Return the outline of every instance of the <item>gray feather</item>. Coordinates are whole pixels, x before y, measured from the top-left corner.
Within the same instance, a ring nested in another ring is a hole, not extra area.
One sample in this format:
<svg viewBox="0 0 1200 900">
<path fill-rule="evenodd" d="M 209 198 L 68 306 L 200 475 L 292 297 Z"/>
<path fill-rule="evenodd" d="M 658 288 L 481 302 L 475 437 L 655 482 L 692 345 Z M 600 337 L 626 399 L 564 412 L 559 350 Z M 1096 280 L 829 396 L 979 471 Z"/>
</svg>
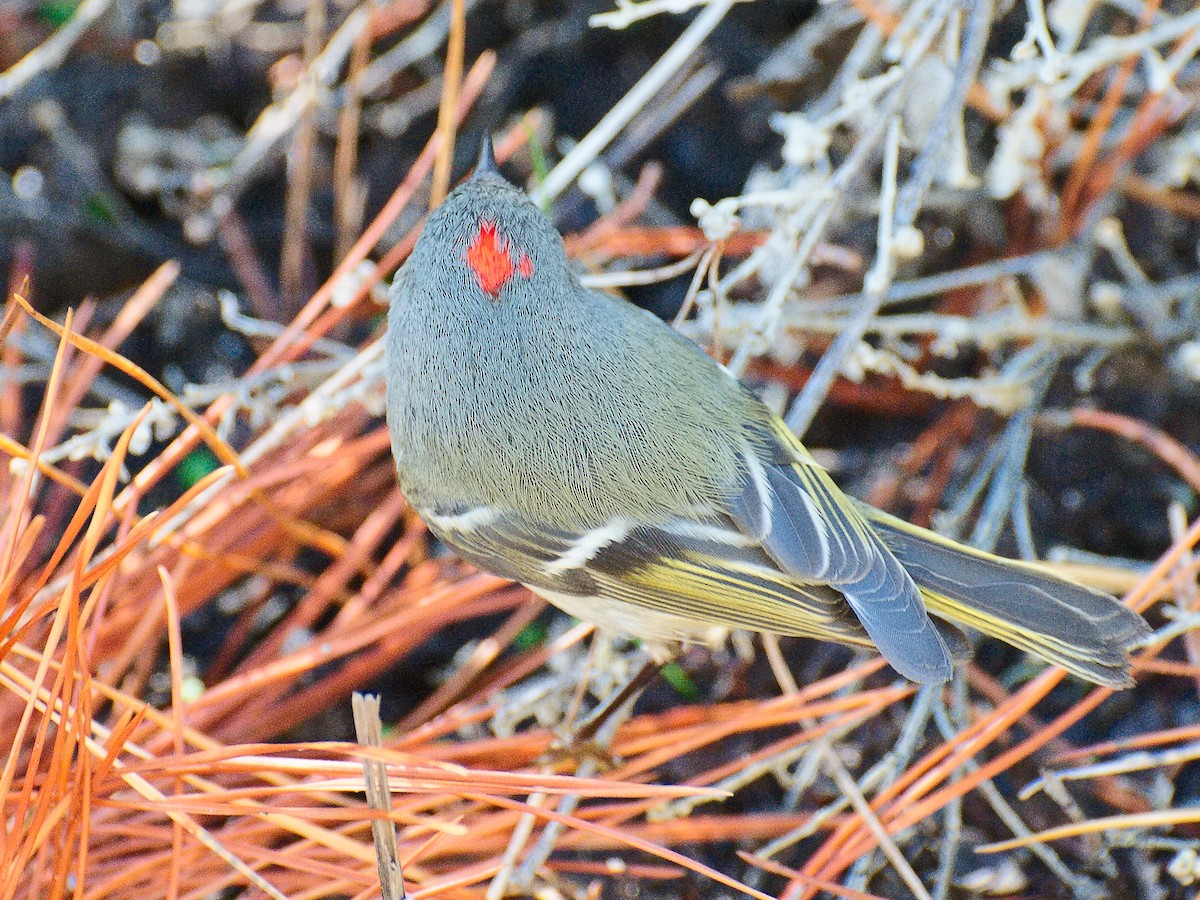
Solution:
<svg viewBox="0 0 1200 900">
<path fill-rule="evenodd" d="M 795 465 L 769 465 L 765 474 L 770 487 L 772 529 L 763 542 L 764 549 L 782 569 L 801 581 L 828 583 L 840 590 L 868 634 L 891 665 L 904 676 L 921 683 L 945 682 L 952 674 L 953 662 L 946 644 L 928 616 L 919 591 L 908 573 L 852 508 L 838 502 L 823 470 Z M 742 491 L 741 507 L 734 507 L 733 515 L 742 515 L 751 486 Z"/>
</svg>

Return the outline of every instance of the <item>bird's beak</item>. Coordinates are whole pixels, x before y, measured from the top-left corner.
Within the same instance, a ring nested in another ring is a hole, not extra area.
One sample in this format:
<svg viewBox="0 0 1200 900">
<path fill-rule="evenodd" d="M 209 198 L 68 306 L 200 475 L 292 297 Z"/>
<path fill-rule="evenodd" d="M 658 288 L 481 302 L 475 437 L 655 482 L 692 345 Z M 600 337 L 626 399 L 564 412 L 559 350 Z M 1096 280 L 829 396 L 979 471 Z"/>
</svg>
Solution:
<svg viewBox="0 0 1200 900">
<path fill-rule="evenodd" d="M 485 174 L 500 175 L 495 159 L 491 135 L 486 133 L 481 141 L 479 153 L 472 177 L 474 178 Z"/>
</svg>

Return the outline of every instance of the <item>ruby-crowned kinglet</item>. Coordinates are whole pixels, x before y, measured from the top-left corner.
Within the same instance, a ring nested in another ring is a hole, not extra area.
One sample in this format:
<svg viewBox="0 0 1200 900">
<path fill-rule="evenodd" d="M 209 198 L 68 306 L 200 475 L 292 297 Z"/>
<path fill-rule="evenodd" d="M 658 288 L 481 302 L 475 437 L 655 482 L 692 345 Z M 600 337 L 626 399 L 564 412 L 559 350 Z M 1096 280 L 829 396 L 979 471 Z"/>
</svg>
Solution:
<svg viewBox="0 0 1200 900">
<path fill-rule="evenodd" d="M 431 216 L 393 288 L 386 345 L 387 415 L 402 490 L 435 535 L 469 561 L 492 573 L 518 581 L 574 616 L 654 642 L 705 639 L 722 626 L 876 646 L 899 673 L 919 683 L 945 682 L 966 639 L 946 621 L 979 629 L 1099 684 L 1129 686 L 1128 651 L 1149 632 L 1142 618 L 1113 599 L 1030 566 L 967 548 L 846 497 L 781 421 L 719 364 L 652 315 L 616 297 L 583 288 L 570 269 L 559 233 L 524 193 L 498 175 L 487 142 L 476 170 Z"/>
</svg>

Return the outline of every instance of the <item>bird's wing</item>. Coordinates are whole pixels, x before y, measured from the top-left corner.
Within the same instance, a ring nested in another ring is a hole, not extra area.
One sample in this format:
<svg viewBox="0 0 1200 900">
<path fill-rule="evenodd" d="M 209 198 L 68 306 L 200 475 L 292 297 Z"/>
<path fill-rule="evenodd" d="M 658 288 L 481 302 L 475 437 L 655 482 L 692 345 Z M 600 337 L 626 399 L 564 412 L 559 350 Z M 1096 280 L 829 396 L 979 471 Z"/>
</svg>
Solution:
<svg viewBox="0 0 1200 900">
<path fill-rule="evenodd" d="M 952 673 L 952 655 L 929 617 L 916 585 L 866 521 L 780 420 L 747 452 L 738 483 L 722 508 L 701 510 L 651 525 L 617 518 L 578 533 L 549 529 L 512 511 L 486 507 L 418 511 L 437 535 L 475 565 L 542 591 L 548 598 L 575 597 L 570 611 L 603 623 L 616 600 L 630 605 L 618 627 L 635 631 L 639 623 L 661 638 L 687 637 L 717 625 L 875 645 L 901 675 L 922 683 L 943 683 Z M 662 634 L 661 622 L 678 621 L 679 634 Z M 595 615 L 587 616 L 586 598 L 595 598 Z M 637 609 L 653 614 L 638 620 Z"/>
<path fill-rule="evenodd" d="M 1062 579 L 1039 567 L 968 548 L 863 504 L 860 511 L 921 587 L 931 610 L 942 616 L 1032 652 L 1089 680 L 1115 687 L 1130 686 L 1128 653 L 1149 635 L 1148 625 L 1139 615 L 1110 596 Z"/>
<path fill-rule="evenodd" d="M 744 534 L 755 540 L 784 572 L 801 582 L 828 584 L 840 591 L 881 653 L 903 675 L 921 683 L 946 681 L 952 673 L 951 653 L 927 613 L 920 592 L 907 572 L 855 507 L 780 420 L 774 421 L 771 433 L 759 437 L 767 453 L 748 451 L 739 489 L 728 503 L 730 516 Z"/>
<path fill-rule="evenodd" d="M 872 643 L 838 592 L 823 585 L 800 583 L 781 572 L 772 559 L 726 515 L 680 517 L 655 525 L 635 525 L 619 518 L 578 534 L 547 529 L 514 512 L 485 507 L 419 511 L 434 533 L 468 560 L 486 570 L 523 583 L 578 616 L 643 637 L 659 640 L 700 639 L 716 625 L 827 639 L 866 646 Z"/>
</svg>

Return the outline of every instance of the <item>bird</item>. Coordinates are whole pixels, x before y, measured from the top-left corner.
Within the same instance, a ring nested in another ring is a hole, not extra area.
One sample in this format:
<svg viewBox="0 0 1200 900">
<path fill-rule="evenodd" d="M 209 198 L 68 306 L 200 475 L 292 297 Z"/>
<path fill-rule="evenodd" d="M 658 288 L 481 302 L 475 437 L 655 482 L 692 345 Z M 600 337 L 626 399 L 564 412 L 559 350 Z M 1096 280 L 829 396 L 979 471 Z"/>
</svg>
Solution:
<svg viewBox="0 0 1200 900">
<path fill-rule="evenodd" d="M 1036 565 L 984 553 L 907 522 L 846 495 L 781 419 L 721 364 L 657 317 L 617 296 L 581 286 L 552 220 L 498 170 L 487 138 L 473 173 L 431 213 L 407 262 L 392 283 L 384 352 L 387 420 L 400 489 L 434 536 L 478 569 L 515 581 L 580 620 L 641 639 L 665 659 L 679 642 L 706 642 L 733 628 L 876 648 L 897 673 L 919 684 L 943 684 L 972 649 L 963 627 L 997 638 L 1091 682 L 1115 688 L 1131 686 L 1129 654 L 1150 634 L 1145 620 L 1113 597 L 1061 578 Z"/>
</svg>

